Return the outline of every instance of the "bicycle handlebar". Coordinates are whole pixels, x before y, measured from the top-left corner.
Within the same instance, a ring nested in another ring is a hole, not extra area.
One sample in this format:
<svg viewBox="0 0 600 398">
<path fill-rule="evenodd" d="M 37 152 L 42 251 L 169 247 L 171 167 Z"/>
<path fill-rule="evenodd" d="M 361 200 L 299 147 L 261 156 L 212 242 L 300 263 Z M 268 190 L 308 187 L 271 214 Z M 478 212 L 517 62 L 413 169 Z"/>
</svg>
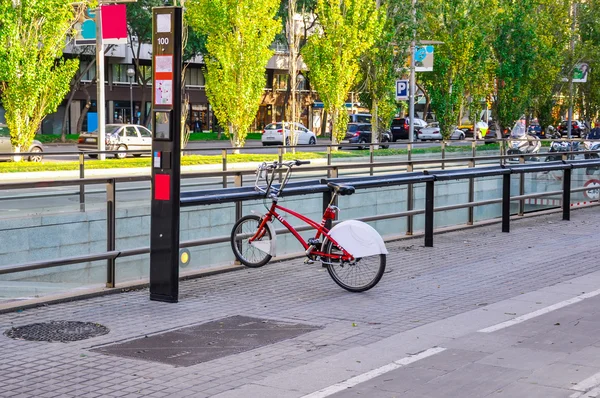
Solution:
<svg viewBox="0 0 600 398">
<path fill-rule="evenodd" d="M 282 163 L 276 161 L 272 163 L 268 163 L 264 162 L 257 168 L 255 186 L 256 190 L 263 193 L 267 196 L 277 197 L 289 180 L 291 172 L 293 166 L 297 166 L 310 164 L 310 161 L 306 160 L 293 160 L 295 161 L 281 162 Z M 275 170 L 283 167 L 287 167 L 286 174 L 278 188 L 271 187 L 274 180 Z M 258 184 L 263 177 L 267 185 L 266 187 L 262 187 Z M 270 179 L 269 177 L 269 173 L 271 173 Z"/>
</svg>

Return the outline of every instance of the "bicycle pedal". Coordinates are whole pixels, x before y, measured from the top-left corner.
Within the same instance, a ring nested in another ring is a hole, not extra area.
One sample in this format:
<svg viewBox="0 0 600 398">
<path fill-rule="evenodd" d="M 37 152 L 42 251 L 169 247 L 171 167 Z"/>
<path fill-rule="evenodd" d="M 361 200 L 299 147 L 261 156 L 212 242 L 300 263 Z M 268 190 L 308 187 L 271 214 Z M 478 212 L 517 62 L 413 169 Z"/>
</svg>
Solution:
<svg viewBox="0 0 600 398">
<path fill-rule="evenodd" d="M 304 264 L 314 264 L 314 260 L 310 259 L 308 259 L 308 258 L 304 260 Z"/>
</svg>

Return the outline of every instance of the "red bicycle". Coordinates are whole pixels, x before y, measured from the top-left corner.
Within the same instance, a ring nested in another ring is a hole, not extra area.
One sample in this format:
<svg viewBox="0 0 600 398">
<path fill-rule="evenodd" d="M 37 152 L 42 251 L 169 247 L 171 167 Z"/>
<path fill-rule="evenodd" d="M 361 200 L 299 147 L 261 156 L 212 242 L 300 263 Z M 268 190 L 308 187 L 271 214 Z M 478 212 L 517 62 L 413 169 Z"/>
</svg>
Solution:
<svg viewBox="0 0 600 398">
<path fill-rule="evenodd" d="M 334 220 L 339 209 L 333 204 L 337 195 L 351 195 L 356 190 L 351 186 L 329 182 L 328 186 L 333 190 L 332 199 L 324 213 L 320 224 L 296 212 L 279 205 L 278 200 L 291 176 L 292 167 L 311 163 L 297 160 L 283 163 L 264 163 L 257 168 L 255 189 L 265 194 L 266 199 L 272 199 L 269 207 L 265 201 L 266 215 L 246 215 L 236 222 L 231 233 L 231 244 L 235 257 L 243 264 L 249 267 L 256 268 L 266 265 L 276 253 L 276 234 L 272 223 L 276 218 L 293 234 L 303 247 L 308 258 L 307 263 L 321 261 L 334 281 L 343 288 L 352 292 L 361 292 L 372 288 L 379 282 L 385 270 L 387 250 L 383 240 L 378 232 L 366 223 L 355 220 L 344 221 L 328 230 L 328 221 Z M 316 230 L 315 236 L 306 241 L 301 237 L 297 230 L 282 217 L 279 212 L 286 213 L 301 220 Z M 275 176 L 282 169 L 287 169 L 281 184 L 273 184 Z M 261 186 L 263 179 L 266 185 Z"/>
</svg>

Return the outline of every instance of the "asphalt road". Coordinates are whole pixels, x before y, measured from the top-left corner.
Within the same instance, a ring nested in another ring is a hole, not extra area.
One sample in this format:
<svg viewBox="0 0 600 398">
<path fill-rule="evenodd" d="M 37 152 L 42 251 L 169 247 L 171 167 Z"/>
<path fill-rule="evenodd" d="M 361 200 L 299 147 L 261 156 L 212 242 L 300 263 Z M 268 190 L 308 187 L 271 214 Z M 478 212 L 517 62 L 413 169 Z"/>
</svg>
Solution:
<svg viewBox="0 0 600 398">
<path fill-rule="evenodd" d="M 230 141 L 193 141 L 188 144 L 185 151 L 186 153 L 208 155 L 220 155 L 223 148 L 231 148 Z M 50 155 L 51 153 L 62 152 L 78 152 L 77 144 L 47 144 L 44 148 L 45 154 L 44 159 L 55 161 L 74 161 L 78 160 L 78 154 L 60 155 Z M 278 154 L 278 146 L 273 146 L 263 147 L 261 142 L 256 140 L 248 140 L 244 149 L 242 149 L 242 153 L 257 154 Z M 330 144 L 330 139 L 318 139 L 318 145 L 312 146 L 298 146 L 297 150 L 303 152 L 326 151 L 326 145 Z M 419 148 L 435 147 L 441 145 L 437 142 L 419 142 L 414 144 Z M 406 148 L 406 144 L 399 144 L 393 144 L 393 148 Z M 467 142 L 457 143 L 451 145 L 471 145 Z M 352 148 L 347 149 L 352 151 Z"/>
</svg>

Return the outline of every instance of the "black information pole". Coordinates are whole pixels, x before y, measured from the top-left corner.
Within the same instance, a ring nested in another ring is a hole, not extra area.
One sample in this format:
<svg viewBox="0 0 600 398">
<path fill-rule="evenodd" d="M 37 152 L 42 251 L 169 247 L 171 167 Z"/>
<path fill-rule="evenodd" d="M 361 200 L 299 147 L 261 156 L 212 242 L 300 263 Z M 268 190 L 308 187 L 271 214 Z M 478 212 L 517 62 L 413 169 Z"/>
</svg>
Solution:
<svg viewBox="0 0 600 398">
<path fill-rule="evenodd" d="M 150 244 L 150 300 L 173 302 L 178 302 L 180 202 L 181 99 L 182 47 L 182 7 L 155 7 L 152 13 L 153 22 L 152 53 L 153 88 L 152 125 L 153 130 L 152 161 L 151 235 Z"/>
</svg>

